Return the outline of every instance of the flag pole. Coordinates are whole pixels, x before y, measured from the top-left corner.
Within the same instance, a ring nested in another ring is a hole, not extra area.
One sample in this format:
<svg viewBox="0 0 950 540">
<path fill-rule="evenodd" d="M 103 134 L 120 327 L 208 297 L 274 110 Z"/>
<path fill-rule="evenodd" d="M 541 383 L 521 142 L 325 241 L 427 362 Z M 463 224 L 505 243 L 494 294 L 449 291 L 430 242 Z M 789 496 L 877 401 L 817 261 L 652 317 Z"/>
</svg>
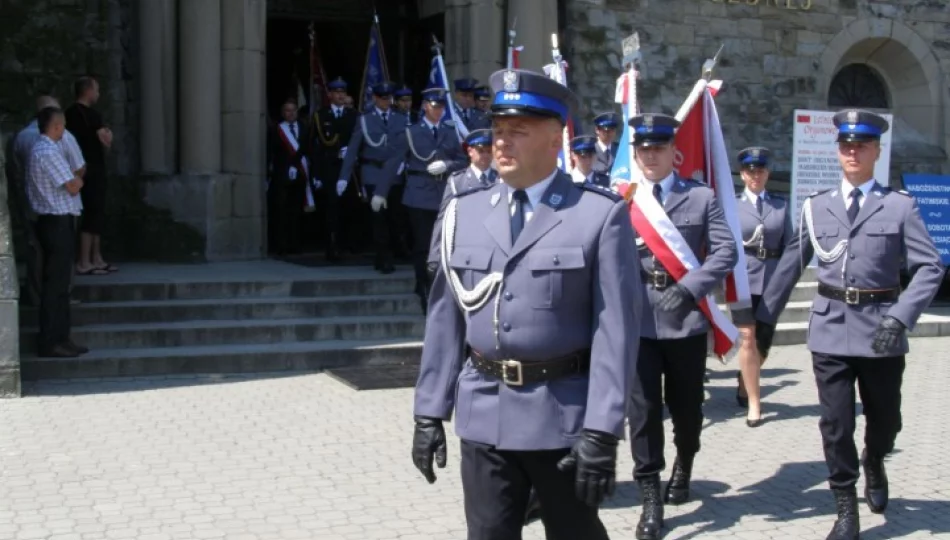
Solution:
<svg viewBox="0 0 950 540">
<path fill-rule="evenodd" d="M 551 36 L 553 65 L 555 80 L 566 87 L 567 86 L 566 75 L 563 58 L 559 51 L 558 34 L 554 32 Z M 573 168 L 571 165 L 571 157 L 569 149 L 568 132 L 568 126 L 566 124 L 562 133 L 562 147 L 564 171 L 570 173 Z M 569 116 L 567 123 L 572 122 Z"/>
<path fill-rule="evenodd" d="M 507 66 L 506 66 L 508 70 L 514 68 L 514 55 L 516 34 L 517 16 L 515 16 L 511 27 L 508 32 Z"/>
<path fill-rule="evenodd" d="M 706 60 L 703 65 L 701 78 L 697 81 L 692 90 L 676 114 L 675 118 L 681 123 L 698 101 L 709 84 L 711 80 L 713 72 L 718 63 L 719 59 L 725 45 L 721 45 L 714 57 Z"/>
<path fill-rule="evenodd" d="M 446 109 L 446 114 L 450 114 L 450 111 L 455 111 L 455 104 L 449 86 L 449 81 L 446 71 L 442 54 L 442 45 L 433 33 L 432 38 L 433 43 L 432 48 L 434 54 L 435 54 L 439 71 L 446 93 L 447 104 Z M 468 128 L 463 123 L 461 118 L 457 118 L 452 114 L 455 125 L 455 129 L 460 140 L 464 140 L 468 133 Z"/>
</svg>

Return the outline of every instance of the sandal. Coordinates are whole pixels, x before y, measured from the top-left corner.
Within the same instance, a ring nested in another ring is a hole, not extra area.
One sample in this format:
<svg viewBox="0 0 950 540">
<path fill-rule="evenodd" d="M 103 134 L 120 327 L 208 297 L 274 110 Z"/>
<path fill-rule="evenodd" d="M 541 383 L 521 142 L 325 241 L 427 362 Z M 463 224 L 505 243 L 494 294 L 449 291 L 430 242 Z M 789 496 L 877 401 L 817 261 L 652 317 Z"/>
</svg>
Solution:
<svg viewBox="0 0 950 540">
<path fill-rule="evenodd" d="M 108 273 L 111 273 L 118 272 L 118 268 L 111 264 L 107 263 L 106 266 L 98 267 L 97 268 L 98 270 L 102 270 Z"/>
<path fill-rule="evenodd" d="M 76 275 L 83 276 L 100 276 L 109 274 L 109 272 L 103 268 L 93 267 L 83 271 L 76 270 Z"/>
</svg>

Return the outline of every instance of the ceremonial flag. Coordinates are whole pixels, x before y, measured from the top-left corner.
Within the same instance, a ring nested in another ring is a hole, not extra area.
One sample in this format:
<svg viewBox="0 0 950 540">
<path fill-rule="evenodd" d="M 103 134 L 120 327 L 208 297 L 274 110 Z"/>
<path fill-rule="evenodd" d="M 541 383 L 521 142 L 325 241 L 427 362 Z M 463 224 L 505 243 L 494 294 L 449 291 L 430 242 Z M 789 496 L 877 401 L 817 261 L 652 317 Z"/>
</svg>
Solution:
<svg viewBox="0 0 950 540">
<path fill-rule="evenodd" d="M 558 47 L 557 34 L 552 34 L 552 54 L 554 63 L 545 65 L 543 69 L 547 77 L 566 87 L 567 87 L 566 73 L 567 63 L 560 54 Z M 558 167 L 565 172 L 570 173 L 572 169 L 570 158 L 569 144 L 574 135 L 574 123 L 573 118 L 569 116 L 565 127 L 562 133 L 562 146 L 558 156 Z"/>
<path fill-rule="evenodd" d="M 309 108 L 309 115 L 311 119 L 314 114 L 321 105 L 329 103 L 327 91 L 327 78 L 317 43 L 313 23 L 311 23 L 309 31 L 310 39 L 310 71 L 311 75 Z"/>
<path fill-rule="evenodd" d="M 388 81 L 389 77 L 379 26 L 378 19 L 374 14 L 374 21 L 371 27 L 370 32 L 361 88 L 362 92 L 358 106 L 360 111 L 365 111 L 374 105 L 372 90 L 372 86 Z"/>
<path fill-rule="evenodd" d="M 445 112 L 453 122 L 459 139 L 461 142 L 468 136 L 469 130 L 457 113 L 457 109 L 448 84 L 448 80 L 440 47 L 438 43 L 433 47 L 434 53 L 430 66 L 429 88 L 442 88 L 446 90 L 446 95 L 447 103 L 445 108 Z"/>
<path fill-rule="evenodd" d="M 622 109 L 624 121 L 623 128 L 612 168 L 610 172 L 611 186 L 621 183 L 639 182 L 640 171 L 634 160 L 634 155 L 631 149 L 631 129 L 629 125 L 629 119 L 638 114 L 638 103 L 636 93 L 636 78 L 638 74 L 634 67 L 618 78 L 615 94 L 615 102 L 622 105 Z"/>
<path fill-rule="evenodd" d="M 509 39 L 507 50 L 507 64 L 506 62 L 507 69 L 518 69 L 520 65 L 519 57 L 520 53 L 524 48 L 523 46 L 514 46 L 516 35 L 515 25 L 518 19 L 515 19 L 515 21 L 508 33 Z"/>
</svg>

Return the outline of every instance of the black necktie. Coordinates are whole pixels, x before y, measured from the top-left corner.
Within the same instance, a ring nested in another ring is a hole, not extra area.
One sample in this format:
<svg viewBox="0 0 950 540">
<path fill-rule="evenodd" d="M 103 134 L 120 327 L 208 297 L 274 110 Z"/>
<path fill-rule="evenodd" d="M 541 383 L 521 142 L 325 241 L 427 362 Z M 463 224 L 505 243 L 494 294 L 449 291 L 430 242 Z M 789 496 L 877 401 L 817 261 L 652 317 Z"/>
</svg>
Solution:
<svg viewBox="0 0 950 540">
<path fill-rule="evenodd" d="M 433 138 L 436 139 L 437 139 L 438 132 L 438 128 L 435 126 L 433 126 L 432 129 Z"/>
<path fill-rule="evenodd" d="M 382 116 L 382 120 L 385 126 L 388 126 L 388 115 L 385 113 L 383 113 Z"/>
<path fill-rule="evenodd" d="M 756 203 L 755 204 L 758 215 L 760 216 L 762 215 L 763 207 L 762 197 L 757 195 L 756 199 Z"/>
<path fill-rule="evenodd" d="M 297 124 L 294 123 L 290 124 L 290 129 L 291 133 L 295 140 L 296 138 L 297 140 L 297 132 L 296 125 Z"/>
<path fill-rule="evenodd" d="M 513 197 L 515 204 L 515 208 L 511 220 L 511 236 L 512 244 L 513 246 L 524 227 L 525 221 L 525 207 L 528 201 L 527 195 L 524 190 L 514 190 Z"/>
<path fill-rule="evenodd" d="M 483 172 L 480 176 L 479 180 L 481 184 L 485 184 L 489 183 L 488 173 L 487 172 Z"/>
<path fill-rule="evenodd" d="M 858 214 L 860 207 L 860 201 L 862 194 L 861 190 L 857 188 L 852 190 L 850 195 L 851 203 L 849 207 L 847 212 L 849 220 L 852 224 L 854 222 Z"/>
<path fill-rule="evenodd" d="M 655 184 L 653 188 L 653 192 L 654 196 L 659 203 L 661 207 L 663 206 L 662 193 L 662 186 L 659 184 Z"/>
</svg>

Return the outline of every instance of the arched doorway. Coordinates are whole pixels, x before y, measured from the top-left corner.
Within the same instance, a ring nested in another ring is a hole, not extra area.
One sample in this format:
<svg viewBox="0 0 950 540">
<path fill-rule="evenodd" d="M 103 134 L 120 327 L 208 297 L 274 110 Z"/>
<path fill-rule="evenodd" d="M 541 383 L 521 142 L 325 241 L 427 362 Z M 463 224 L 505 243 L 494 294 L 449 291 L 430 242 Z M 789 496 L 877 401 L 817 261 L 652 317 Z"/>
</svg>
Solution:
<svg viewBox="0 0 950 540">
<path fill-rule="evenodd" d="M 865 64 L 849 64 L 840 70 L 832 79 L 829 90 L 828 103 L 829 107 L 838 108 L 856 107 L 871 109 L 890 109 L 890 101 L 886 85 L 882 76 L 873 68 Z"/>
</svg>

